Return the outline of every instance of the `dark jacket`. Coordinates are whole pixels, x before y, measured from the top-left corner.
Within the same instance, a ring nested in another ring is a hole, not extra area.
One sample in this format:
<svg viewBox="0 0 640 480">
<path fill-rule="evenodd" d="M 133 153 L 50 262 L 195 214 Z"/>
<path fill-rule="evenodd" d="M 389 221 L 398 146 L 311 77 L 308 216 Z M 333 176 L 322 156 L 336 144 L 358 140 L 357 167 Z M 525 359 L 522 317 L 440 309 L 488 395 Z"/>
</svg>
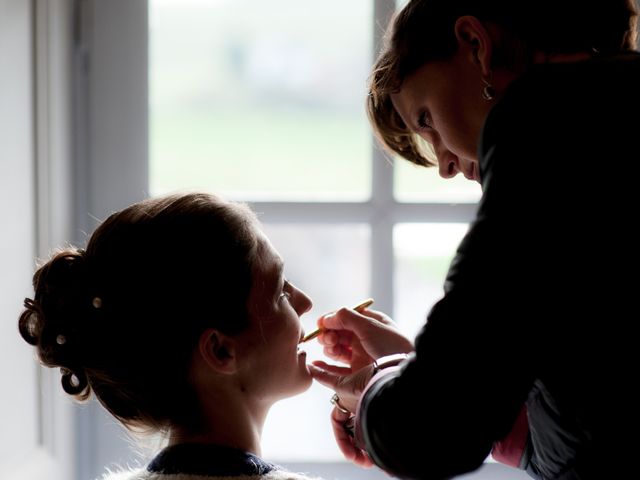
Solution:
<svg viewBox="0 0 640 480">
<path fill-rule="evenodd" d="M 530 455 L 522 463 L 532 477 L 543 479 L 639 479 L 637 456 L 640 452 L 637 390 L 639 375 L 637 328 L 640 297 L 638 274 L 640 179 L 640 55 L 630 54 L 618 57 L 538 66 L 512 83 L 491 112 L 484 127 L 479 154 L 483 193 L 475 219 L 460 245 L 447 277 L 444 297 L 433 308 L 416 342 L 416 356 L 398 373 L 386 376 L 368 390 L 361 405 L 359 422 L 371 457 L 380 467 L 401 478 L 448 479 L 481 466 L 496 441 L 507 435 L 524 401 L 528 405 Z"/>
</svg>

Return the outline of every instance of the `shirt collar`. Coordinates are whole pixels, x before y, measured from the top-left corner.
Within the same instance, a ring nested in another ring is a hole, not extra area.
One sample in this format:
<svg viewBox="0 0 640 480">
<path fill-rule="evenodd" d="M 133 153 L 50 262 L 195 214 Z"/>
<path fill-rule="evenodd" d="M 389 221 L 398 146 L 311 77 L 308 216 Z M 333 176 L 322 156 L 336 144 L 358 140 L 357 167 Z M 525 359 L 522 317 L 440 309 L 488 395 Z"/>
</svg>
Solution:
<svg viewBox="0 0 640 480">
<path fill-rule="evenodd" d="M 178 444 L 164 448 L 148 465 L 147 470 L 151 472 L 166 474 L 185 474 L 207 476 L 238 476 L 263 475 L 275 469 L 275 466 L 266 462 L 256 455 L 237 449 L 208 444 Z"/>
</svg>

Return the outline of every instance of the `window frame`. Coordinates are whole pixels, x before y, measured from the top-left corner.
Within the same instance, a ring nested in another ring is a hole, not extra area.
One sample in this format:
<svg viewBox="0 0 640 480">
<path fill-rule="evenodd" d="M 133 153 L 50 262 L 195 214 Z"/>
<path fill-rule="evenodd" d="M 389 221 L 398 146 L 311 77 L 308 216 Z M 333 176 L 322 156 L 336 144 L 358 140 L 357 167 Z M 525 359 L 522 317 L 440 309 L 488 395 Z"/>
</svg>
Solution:
<svg viewBox="0 0 640 480">
<path fill-rule="evenodd" d="M 24 270 L 4 272 L 14 280 L 5 292 L 15 305 L 15 314 L 5 320 L 17 322 L 21 299 L 33 293 L 30 283 L 35 258 L 44 258 L 54 244 L 61 245 L 69 238 L 71 221 L 69 196 L 71 151 L 70 146 L 70 69 L 72 1 L 68 0 L 2 0 L 4 38 L 11 47 L 12 55 L 4 58 L 3 105 L 8 106 L 3 124 L 8 126 L 3 167 L 10 169 L 12 183 L 3 187 L 6 203 L 20 219 L 20 225 L 11 225 L 10 231 L 15 235 L 8 240 L 11 250 L 5 254 L 20 258 L 24 257 Z M 68 479 L 74 477 L 73 432 L 73 417 L 71 403 L 61 391 L 58 373 L 33 363 L 32 373 L 29 378 L 34 397 L 23 405 L 24 410 L 12 412 L 18 418 L 30 418 L 24 425 L 35 425 L 32 443 L 25 452 L 22 444 L 15 444 L 17 451 L 8 451 L 10 460 L 20 463 L 0 464 L 0 476 L 25 480 L 54 479 Z M 33 349 L 20 340 L 16 330 L 15 335 L 5 339 L 14 355 L 2 358 L 6 363 L 32 359 Z M 22 348 L 29 350 L 28 355 L 15 355 Z M 15 290 L 20 290 L 22 298 L 14 296 Z"/>
<path fill-rule="evenodd" d="M 87 236 L 111 213 L 148 197 L 148 0 L 71 0 L 73 4 L 72 84 L 73 88 L 73 205 L 70 209 L 73 221 L 72 234 L 66 239 L 77 245 L 85 245 Z M 105 468 L 130 465 L 132 459 L 131 444 L 124 429 L 93 400 L 74 410 L 74 459 L 75 479 L 101 478 Z"/>
</svg>

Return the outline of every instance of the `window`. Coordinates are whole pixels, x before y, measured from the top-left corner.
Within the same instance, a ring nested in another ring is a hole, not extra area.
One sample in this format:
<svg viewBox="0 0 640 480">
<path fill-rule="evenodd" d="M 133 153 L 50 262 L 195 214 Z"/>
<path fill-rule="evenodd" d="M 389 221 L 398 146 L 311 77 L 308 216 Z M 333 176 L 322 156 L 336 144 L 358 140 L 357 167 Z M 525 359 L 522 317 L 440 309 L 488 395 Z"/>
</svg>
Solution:
<svg viewBox="0 0 640 480">
<path fill-rule="evenodd" d="M 479 186 L 461 180 L 456 184 L 439 180 L 435 170 L 420 170 L 401 162 L 392 165 L 375 146 L 362 110 L 369 67 L 380 36 L 395 6 L 392 0 L 263 1 L 255 0 L 74 0 L 74 49 L 73 76 L 74 108 L 74 215 L 72 229 L 77 234 L 62 236 L 79 244 L 109 213 L 147 196 L 187 188 L 205 188 L 250 202 L 261 218 L 268 234 L 287 261 L 287 274 L 314 297 L 315 307 L 305 318 L 309 330 L 318 314 L 372 295 L 376 307 L 391 314 L 408 334 L 413 335 L 436 297 L 448 262 L 475 209 Z M 264 454 L 268 459 L 323 478 L 382 479 L 387 475 L 375 469 L 362 470 L 345 463 L 334 445 L 327 420 L 330 392 L 316 385 L 308 394 L 277 403 L 264 430 Z M 74 410 L 74 479 L 98 478 L 108 468 L 145 462 L 159 445 L 142 448 L 131 440 L 95 402 Z M 499 465 L 488 465 L 485 471 L 469 478 L 498 478 Z M 499 478 L 523 478 L 510 472 Z M 61 397 L 56 378 L 52 389 Z M 310 347 L 310 357 L 320 355 Z"/>
<path fill-rule="evenodd" d="M 446 182 L 438 178 L 436 169 L 420 169 L 401 161 L 390 163 L 374 145 L 365 112 L 366 82 L 376 44 L 394 6 L 392 1 L 357 0 L 312 2 L 304 0 L 149 0 L 149 185 L 152 195 L 183 189 L 208 189 L 250 203 L 259 214 L 268 235 L 285 260 L 287 276 L 314 299 L 314 309 L 302 319 L 309 331 L 321 313 L 372 296 L 376 301 L 374 307 L 390 313 L 408 335 L 416 335 L 429 308 L 441 296 L 441 285 L 453 252 L 465 232 L 480 193 L 479 186 L 460 178 Z M 333 462 L 342 460 L 327 422 L 330 409 L 328 390 L 316 384 L 306 395 L 279 402 L 272 410 L 263 436 L 264 456 L 279 462 Z M 307 347 L 310 359 L 322 355 L 316 344 Z"/>
<path fill-rule="evenodd" d="M 365 92 L 364 81 L 376 42 L 394 6 L 390 0 L 267 2 L 239 0 L 77 0 L 60 2 L 3 0 L 2 32 L 10 48 L 0 49 L 9 66 L 0 103 L 14 107 L 0 114 L 0 121 L 8 134 L 2 164 L 5 197 L 0 215 L 12 228 L 0 245 L 12 253 L 0 279 L 8 303 L 0 302 L 6 321 L 1 339 L 5 377 L 16 379 L 2 401 L 1 425 L 10 435 L 1 437 L 0 477 L 33 479 L 56 478 L 77 480 L 101 477 L 106 468 L 137 464 L 152 455 L 159 445 L 133 443 L 95 401 L 79 408 L 61 391 L 58 372 L 35 369 L 29 348 L 16 342 L 15 319 L 20 301 L 28 292 L 34 252 L 44 257 L 50 248 L 70 242 L 81 245 L 101 218 L 149 195 L 185 187 L 213 189 L 252 202 L 274 243 L 285 256 L 289 275 L 315 298 L 315 310 L 306 318 L 310 329 L 316 314 L 373 295 L 379 309 L 392 313 L 406 332 L 413 336 L 438 291 L 449 258 L 473 211 L 478 187 L 462 181 L 460 191 L 438 180 L 435 171 L 420 171 L 402 163 L 391 166 L 374 147 L 358 100 Z M 189 35 L 206 35 L 194 27 L 208 24 L 204 9 L 228 19 L 227 45 L 244 45 L 255 31 L 267 39 L 266 48 L 254 45 L 252 67 L 239 72 L 262 71 L 265 59 L 280 51 L 302 63 L 283 91 L 278 81 L 292 65 L 267 64 L 272 82 L 258 85 L 256 92 L 270 99 L 243 106 L 250 85 L 233 85 L 235 96 L 224 97 L 227 116 L 210 117 L 215 108 L 200 92 L 210 87 L 212 61 L 192 64 L 209 72 L 194 70 L 178 76 L 180 64 L 163 72 L 162 82 L 173 76 L 186 83 L 163 86 L 154 75 L 163 60 L 165 47 L 179 51 L 166 57 L 184 61 L 208 40 L 192 38 L 195 50 L 185 47 Z M 388 477 L 379 471 L 358 469 L 343 462 L 331 439 L 327 419 L 330 392 L 318 386 L 311 393 L 282 403 L 273 411 L 264 435 L 265 457 L 324 478 L 375 479 Z M 308 52 L 345 72 L 328 72 L 345 83 L 323 94 L 311 80 L 321 71 L 303 63 Z M 237 136 L 232 140 L 208 137 L 215 122 L 237 121 L 225 134 Z M 172 21 L 183 21 L 195 13 L 203 15 L 181 36 L 172 33 Z M 189 107 L 200 108 L 201 132 L 191 131 Z M 284 46 L 282 36 L 295 34 L 306 50 Z M 269 153 L 270 170 L 251 157 L 251 141 L 262 159 Z M 492 466 L 473 478 L 495 478 L 501 473 Z M 252 114 L 244 131 L 233 111 Z M 164 88 L 187 101 L 182 105 L 160 94 Z M 313 85 L 311 97 L 294 86 Z M 226 145 L 231 151 L 212 151 L 213 145 Z M 499 478 L 525 478 L 510 471 Z M 292 34 L 285 27 L 292 22 L 300 25 Z M 306 421 L 292 427 L 289 418 Z M 290 442 L 303 436 L 305 446 Z M 283 132 L 289 143 L 279 141 Z"/>
<path fill-rule="evenodd" d="M 373 4 L 370 0 L 326 0 L 322 2 L 279 0 L 266 2 L 258 0 L 150 0 L 150 187 L 153 194 L 188 187 L 208 189 L 246 200 L 320 201 L 325 200 L 365 200 L 370 194 L 370 173 L 367 124 L 362 106 L 364 83 L 369 65 L 371 41 L 368 33 Z M 345 38 L 349 38 L 349 48 L 344 48 Z"/>
</svg>

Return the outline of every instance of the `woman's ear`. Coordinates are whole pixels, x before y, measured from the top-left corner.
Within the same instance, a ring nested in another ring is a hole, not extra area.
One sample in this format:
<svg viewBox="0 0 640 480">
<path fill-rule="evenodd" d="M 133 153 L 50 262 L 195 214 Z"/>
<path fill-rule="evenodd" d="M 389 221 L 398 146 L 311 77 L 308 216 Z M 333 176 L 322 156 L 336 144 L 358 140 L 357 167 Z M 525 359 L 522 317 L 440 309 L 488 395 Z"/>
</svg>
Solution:
<svg viewBox="0 0 640 480">
<path fill-rule="evenodd" d="M 483 78 L 490 78 L 492 74 L 491 64 L 493 49 L 493 40 L 488 30 L 485 26 L 478 18 L 471 16 L 463 16 L 458 18 L 455 24 L 454 29 L 459 48 L 472 62 L 478 66 Z"/>
<path fill-rule="evenodd" d="M 230 374 L 235 373 L 237 366 L 237 351 L 235 342 L 233 338 L 220 332 L 215 329 L 207 329 L 201 334 L 198 345 L 200 356 L 211 369 L 216 372 L 222 374 Z"/>
</svg>

